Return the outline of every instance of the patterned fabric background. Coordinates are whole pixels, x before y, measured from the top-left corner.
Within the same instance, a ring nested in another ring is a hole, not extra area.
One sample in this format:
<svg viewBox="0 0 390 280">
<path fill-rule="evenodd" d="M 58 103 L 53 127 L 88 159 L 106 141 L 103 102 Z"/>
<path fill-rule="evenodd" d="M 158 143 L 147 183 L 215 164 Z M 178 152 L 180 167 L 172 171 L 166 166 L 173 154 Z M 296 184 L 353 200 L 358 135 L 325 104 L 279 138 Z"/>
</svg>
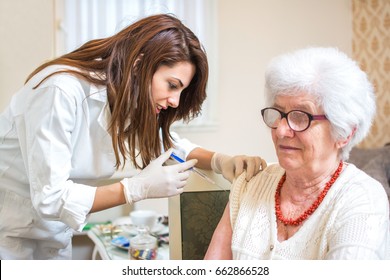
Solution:
<svg viewBox="0 0 390 280">
<path fill-rule="evenodd" d="M 359 146 L 362 148 L 372 148 L 381 147 L 390 142 L 390 0 L 352 0 L 353 16 L 353 40 L 352 44 L 354 57 L 360 64 L 363 70 L 366 71 L 376 90 L 377 100 L 377 114 L 370 133 Z"/>
<path fill-rule="evenodd" d="M 219 222 L 229 198 L 229 191 L 205 191 L 203 192 L 185 192 L 180 195 L 182 234 L 182 260 L 203 260 L 215 228 Z"/>
</svg>

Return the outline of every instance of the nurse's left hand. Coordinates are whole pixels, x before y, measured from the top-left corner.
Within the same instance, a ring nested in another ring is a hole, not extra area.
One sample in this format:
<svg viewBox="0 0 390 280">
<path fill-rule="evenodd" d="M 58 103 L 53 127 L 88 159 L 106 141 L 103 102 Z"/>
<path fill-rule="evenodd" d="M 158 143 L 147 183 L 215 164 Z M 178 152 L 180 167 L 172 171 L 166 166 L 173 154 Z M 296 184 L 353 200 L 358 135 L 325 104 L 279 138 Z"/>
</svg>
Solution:
<svg viewBox="0 0 390 280">
<path fill-rule="evenodd" d="M 214 172 L 218 173 L 223 175 L 223 177 L 231 182 L 246 170 L 246 180 L 248 181 L 259 172 L 267 167 L 267 164 L 265 160 L 259 157 L 242 155 L 234 156 L 233 157 L 219 153 L 215 153 L 212 158 L 211 165 Z"/>
</svg>

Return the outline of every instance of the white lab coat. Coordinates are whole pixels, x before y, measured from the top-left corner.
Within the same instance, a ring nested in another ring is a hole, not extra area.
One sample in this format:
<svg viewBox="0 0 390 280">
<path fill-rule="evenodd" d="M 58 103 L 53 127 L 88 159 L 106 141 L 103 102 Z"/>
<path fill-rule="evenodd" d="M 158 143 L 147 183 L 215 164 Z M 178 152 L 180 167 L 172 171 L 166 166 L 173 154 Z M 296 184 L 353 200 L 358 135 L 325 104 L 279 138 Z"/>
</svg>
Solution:
<svg viewBox="0 0 390 280">
<path fill-rule="evenodd" d="M 140 172 L 129 165 L 120 173 L 115 171 L 115 159 L 110 136 L 107 131 L 110 114 L 105 87 L 97 87 L 75 76 L 68 74 L 54 75 L 42 83 L 36 90 L 32 90 L 40 81 L 60 66 L 51 66 L 35 76 L 18 92 L 14 95 L 9 106 L 0 116 L 0 241 L 0 258 L 31 258 L 30 252 L 37 251 L 35 242 L 28 246 L 19 240 L 12 246 L 31 247 L 29 253 L 6 252 L 10 244 L 3 240 L 6 236 L 22 237 L 32 240 L 41 239 L 57 244 L 58 249 L 69 248 L 72 229 L 80 231 L 85 225 L 95 196 L 96 186 L 104 184 L 111 180 L 118 180 L 124 177 L 130 177 Z M 191 150 L 198 146 L 176 136 L 178 153 L 185 158 Z M 62 257 L 60 252 L 52 249 L 51 253 L 43 252 L 32 258 L 69 258 L 68 252 Z M 20 220 L 20 224 L 14 223 Z"/>
</svg>

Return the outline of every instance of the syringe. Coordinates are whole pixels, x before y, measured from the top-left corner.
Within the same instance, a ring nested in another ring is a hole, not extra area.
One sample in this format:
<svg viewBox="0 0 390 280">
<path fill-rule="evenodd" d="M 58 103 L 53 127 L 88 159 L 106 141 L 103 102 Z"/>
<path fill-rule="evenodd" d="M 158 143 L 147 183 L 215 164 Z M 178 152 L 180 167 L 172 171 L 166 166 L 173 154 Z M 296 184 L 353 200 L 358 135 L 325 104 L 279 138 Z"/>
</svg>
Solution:
<svg viewBox="0 0 390 280">
<path fill-rule="evenodd" d="M 198 170 L 197 168 L 193 167 L 189 169 L 194 172 L 207 181 L 212 184 L 215 185 L 221 189 L 225 191 L 227 191 L 226 190 L 217 184 L 217 183 L 204 173 Z M 182 159 L 175 154 L 173 153 L 172 152 L 171 156 L 173 159 L 180 163 L 182 163 L 186 161 Z"/>
</svg>

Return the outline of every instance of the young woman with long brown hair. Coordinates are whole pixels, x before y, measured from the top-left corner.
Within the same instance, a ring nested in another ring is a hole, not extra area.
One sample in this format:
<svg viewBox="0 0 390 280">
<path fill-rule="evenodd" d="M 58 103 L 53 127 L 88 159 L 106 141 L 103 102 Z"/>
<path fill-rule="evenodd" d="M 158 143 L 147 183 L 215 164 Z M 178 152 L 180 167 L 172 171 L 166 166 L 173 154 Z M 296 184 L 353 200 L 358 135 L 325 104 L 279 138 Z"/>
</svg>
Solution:
<svg viewBox="0 0 390 280">
<path fill-rule="evenodd" d="M 189 169 L 195 165 L 204 169 L 211 169 L 231 180 L 245 169 L 249 172 L 248 179 L 259 170 L 262 163 L 261 158 L 241 156 L 233 157 L 208 151 L 181 138 L 169 130 L 172 123 L 179 120 L 189 121 L 200 114 L 202 104 L 206 97 L 206 87 L 208 76 L 208 65 L 206 55 L 197 37 L 174 16 L 161 14 L 141 19 L 111 37 L 89 41 L 74 51 L 46 63 L 39 67 L 29 76 L 25 85 L 12 99 L 10 104 L 0 117 L 0 259 L 70 259 L 72 230 L 82 230 L 90 213 L 149 198 L 169 197 L 181 193 L 189 176 Z M 180 164 L 165 166 L 165 162 L 173 152 L 188 161 Z"/>
</svg>

